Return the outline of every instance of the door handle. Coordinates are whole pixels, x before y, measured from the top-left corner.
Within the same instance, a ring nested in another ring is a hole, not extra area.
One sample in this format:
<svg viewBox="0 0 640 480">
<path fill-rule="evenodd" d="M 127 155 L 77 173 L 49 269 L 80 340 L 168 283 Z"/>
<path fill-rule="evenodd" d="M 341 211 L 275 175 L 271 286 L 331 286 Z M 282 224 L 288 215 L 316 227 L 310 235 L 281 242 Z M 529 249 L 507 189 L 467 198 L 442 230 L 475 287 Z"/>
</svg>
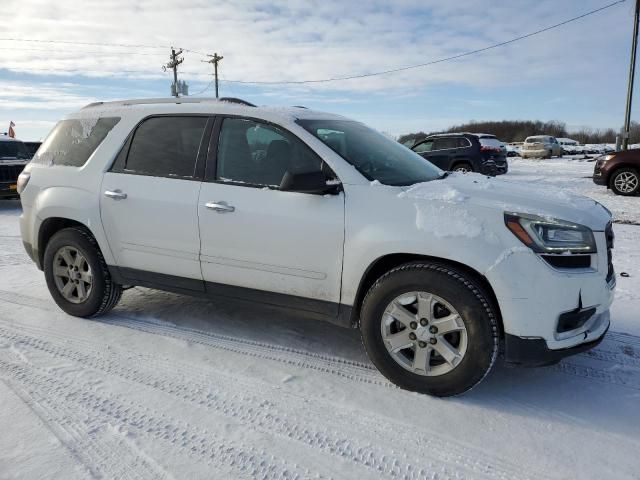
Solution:
<svg viewBox="0 0 640 480">
<path fill-rule="evenodd" d="M 228 213 L 233 212 L 235 211 L 235 207 L 227 204 L 226 202 L 222 201 L 219 201 L 215 202 L 209 202 L 205 204 L 205 208 L 213 210 L 219 213 Z"/>
<path fill-rule="evenodd" d="M 116 200 L 122 200 L 127 198 L 127 194 L 122 192 L 122 191 L 118 189 L 112 191 L 108 190 L 104 192 L 104 195 L 109 198 Z"/>
</svg>

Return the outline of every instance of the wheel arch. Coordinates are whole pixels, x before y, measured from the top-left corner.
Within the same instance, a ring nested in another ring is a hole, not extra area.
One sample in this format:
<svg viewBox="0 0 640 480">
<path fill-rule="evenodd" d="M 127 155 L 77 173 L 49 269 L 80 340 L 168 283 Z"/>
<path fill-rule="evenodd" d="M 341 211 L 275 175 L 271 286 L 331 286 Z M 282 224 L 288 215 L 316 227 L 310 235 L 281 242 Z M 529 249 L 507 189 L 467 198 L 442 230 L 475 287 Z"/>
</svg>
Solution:
<svg viewBox="0 0 640 480">
<path fill-rule="evenodd" d="M 398 253 L 393 253 L 381 256 L 372 262 L 365 271 L 359 283 L 352 312 L 352 325 L 358 326 L 362 302 L 368 291 L 378 278 L 393 269 L 406 264 L 418 262 L 425 262 L 438 264 L 454 268 L 469 276 L 488 295 L 489 299 L 492 303 L 498 319 L 499 331 L 501 338 L 504 336 L 504 330 L 500 306 L 493 288 L 487 278 L 476 270 L 464 264 L 448 259 L 430 256 L 416 254 Z"/>
<path fill-rule="evenodd" d="M 607 186 L 611 187 L 610 186 L 612 180 L 614 175 L 620 170 L 625 168 L 629 169 L 633 169 L 640 174 L 640 165 L 635 163 L 627 162 L 622 162 L 617 164 L 608 172 L 607 179 Z"/>
<path fill-rule="evenodd" d="M 476 171 L 474 165 L 474 164 L 470 158 L 465 157 L 463 158 L 456 158 L 451 161 L 450 168 L 451 172 L 457 166 L 461 164 L 466 164 L 470 166 L 472 171 Z"/>
<path fill-rule="evenodd" d="M 48 217 L 42 221 L 38 229 L 37 238 L 37 243 L 35 246 L 34 252 L 37 262 L 38 269 L 43 269 L 44 255 L 45 250 L 48 243 L 55 233 L 67 228 L 75 227 L 84 229 L 86 231 L 97 241 L 96 237 L 90 228 L 85 224 L 77 220 L 63 217 Z M 103 251 L 103 250 L 98 243 L 99 248 Z"/>
</svg>

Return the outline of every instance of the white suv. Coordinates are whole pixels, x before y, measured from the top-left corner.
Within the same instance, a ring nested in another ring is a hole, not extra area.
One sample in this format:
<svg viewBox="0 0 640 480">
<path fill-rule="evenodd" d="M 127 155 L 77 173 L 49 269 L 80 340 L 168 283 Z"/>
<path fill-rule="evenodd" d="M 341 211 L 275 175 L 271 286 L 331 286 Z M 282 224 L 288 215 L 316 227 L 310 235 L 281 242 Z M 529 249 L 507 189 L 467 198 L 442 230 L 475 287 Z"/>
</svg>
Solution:
<svg viewBox="0 0 640 480">
<path fill-rule="evenodd" d="M 403 388 L 443 396 L 465 392 L 484 378 L 502 348 L 506 362 L 530 365 L 547 364 L 597 345 L 607 331 L 615 281 L 611 261 L 612 236 L 609 211 L 593 200 L 560 193 L 543 196 L 527 186 L 472 174 L 447 174 L 403 146 L 357 122 L 342 117 L 295 107 L 281 109 L 257 107 L 238 101 L 171 99 L 91 104 L 57 124 L 23 174 L 19 184 L 23 209 L 21 228 L 25 249 L 44 274 L 52 297 L 65 312 L 85 318 L 104 314 L 117 304 L 124 286 L 138 285 L 187 294 L 241 298 L 289 308 L 348 327 L 359 328 L 370 359 L 386 377 Z"/>
</svg>

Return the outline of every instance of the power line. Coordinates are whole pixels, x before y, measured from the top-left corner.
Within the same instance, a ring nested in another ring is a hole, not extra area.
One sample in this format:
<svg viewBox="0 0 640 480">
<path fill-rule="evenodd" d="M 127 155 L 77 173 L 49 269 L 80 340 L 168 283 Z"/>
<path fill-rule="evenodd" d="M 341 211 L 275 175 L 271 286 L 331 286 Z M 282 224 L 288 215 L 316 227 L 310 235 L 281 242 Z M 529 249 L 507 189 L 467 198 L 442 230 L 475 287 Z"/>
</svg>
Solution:
<svg viewBox="0 0 640 480">
<path fill-rule="evenodd" d="M 191 94 L 188 96 L 197 96 L 202 94 L 205 92 L 214 84 L 215 80 L 212 80 L 204 89 L 196 93 Z"/>
<path fill-rule="evenodd" d="M 108 56 L 125 55 L 159 56 L 164 56 L 163 53 L 138 52 L 120 51 L 85 51 L 75 52 L 67 51 L 61 52 L 57 49 L 39 48 L 26 48 L 4 47 L 0 47 L 0 50 L 13 50 L 19 52 L 27 51 L 50 52 L 65 53 L 77 55 L 79 53 L 85 54 L 100 55 Z"/>
<path fill-rule="evenodd" d="M 32 39 L 8 38 L 0 38 L 0 41 L 30 42 L 35 43 L 65 44 L 70 45 L 98 46 L 107 47 L 143 48 L 160 48 L 162 49 L 171 48 L 170 46 L 162 45 L 129 44 L 98 42 L 80 42 L 74 41 L 54 40 Z"/>
<path fill-rule="evenodd" d="M 356 79 L 383 75 L 420 68 L 461 58 L 473 55 L 504 46 L 546 32 L 608 9 L 618 4 L 625 2 L 627 0 L 618 0 L 604 6 L 542 29 L 482 48 L 443 58 L 418 64 L 391 69 L 371 73 L 339 77 L 311 80 L 289 81 L 255 81 L 233 80 L 225 80 L 230 83 L 245 84 L 270 84 L 274 85 L 295 84 L 323 83 Z"/>
<path fill-rule="evenodd" d="M 26 73 L 33 71 L 57 72 L 64 73 L 77 73 L 81 75 L 88 72 L 106 74 L 114 74 L 127 73 L 151 75 L 160 74 L 164 73 L 160 71 L 156 72 L 139 70 L 121 70 L 113 71 L 90 69 L 85 68 L 81 69 L 72 69 L 50 68 L 31 67 L 9 66 L 0 67 L 0 70 L 7 69 L 5 70 L 22 71 Z M 203 73 L 197 75 L 207 75 Z"/>
</svg>

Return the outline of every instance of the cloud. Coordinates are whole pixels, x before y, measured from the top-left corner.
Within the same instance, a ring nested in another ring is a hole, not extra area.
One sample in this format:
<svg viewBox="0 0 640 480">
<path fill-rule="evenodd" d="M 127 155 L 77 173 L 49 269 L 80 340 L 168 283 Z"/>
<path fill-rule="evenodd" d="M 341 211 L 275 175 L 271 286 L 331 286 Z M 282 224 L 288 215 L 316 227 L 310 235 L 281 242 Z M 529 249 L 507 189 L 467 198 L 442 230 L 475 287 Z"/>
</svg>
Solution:
<svg viewBox="0 0 640 480">
<path fill-rule="evenodd" d="M 171 76 L 160 69 L 168 60 L 169 46 L 183 47 L 197 52 L 222 54 L 221 80 L 299 80 L 348 76 L 416 64 L 477 49 L 553 24 L 602 5 L 605 0 L 515 0 L 507 2 L 484 0 L 370 0 L 361 2 L 338 0 L 215 0 L 125 0 L 87 0 L 80 2 L 65 0 L 4 0 L 2 10 L 12 12 L 10 22 L 4 22 L 0 38 L 60 39 L 73 42 L 157 45 L 166 48 L 129 47 L 107 48 L 98 46 L 0 41 L 3 58 L 0 77 L 0 117 L 50 121 L 93 100 L 167 95 Z M 223 93 L 287 104 L 303 104 L 338 111 L 396 133 L 411 129 L 437 129 L 472 118 L 508 115 L 522 117 L 565 118 L 559 106 L 574 105 L 571 113 L 600 112 L 590 118 L 567 118 L 572 122 L 611 121 L 612 113 L 601 114 L 613 92 L 624 91 L 625 71 L 619 67 L 627 62 L 631 22 L 629 8 L 623 5 L 539 36 L 462 59 L 389 75 L 322 84 L 245 86 L 223 81 Z M 197 53 L 185 52 L 180 76 L 190 83 L 192 93 L 204 89 L 211 79 L 212 67 Z M 431 107 L 416 114 L 417 104 Z M 385 113 L 372 111 L 382 103 Z"/>
<path fill-rule="evenodd" d="M 221 68 L 229 80 L 296 80 L 347 76 L 415 64 L 482 47 L 558 21 L 601 4 L 598 0 L 571 2 L 567 5 L 529 0 L 502 2 L 419 0 L 348 2 L 341 0 L 294 0 L 278 3 L 249 0 L 167 0 L 160 3 L 147 0 L 137 2 L 85 0 L 80 8 L 77 2 L 40 0 L 9 0 L 8 10 L 18 12 L 4 27 L 2 37 L 63 38 L 70 41 L 182 46 L 197 51 L 224 54 Z M 546 78 L 564 63 L 571 63 L 577 74 L 584 73 L 588 67 L 578 60 L 587 50 L 597 56 L 603 49 L 593 43 L 593 37 L 606 33 L 590 30 L 597 22 L 593 18 L 518 44 L 456 61 L 385 76 L 314 85 L 305 87 L 319 92 L 399 90 L 443 83 L 478 86 L 509 85 Z M 168 59 L 168 49 L 77 47 L 66 45 L 0 42 L 17 50 L 5 50 L 3 63 L 13 70 L 48 69 L 62 75 L 64 70 L 78 70 L 93 78 L 125 70 L 146 72 L 121 74 L 128 77 L 170 78 L 159 69 Z M 204 80 L 212 70 L 197 54 L 187 53 L 182 68 L 188 78 Z M 597 16 L 602 22 L 614 10 Z M 290 87 L 283 87 L 297 91 L 302 87 Z M 618 34 L 607 30 L 607 36 Z"/>
</svg>

